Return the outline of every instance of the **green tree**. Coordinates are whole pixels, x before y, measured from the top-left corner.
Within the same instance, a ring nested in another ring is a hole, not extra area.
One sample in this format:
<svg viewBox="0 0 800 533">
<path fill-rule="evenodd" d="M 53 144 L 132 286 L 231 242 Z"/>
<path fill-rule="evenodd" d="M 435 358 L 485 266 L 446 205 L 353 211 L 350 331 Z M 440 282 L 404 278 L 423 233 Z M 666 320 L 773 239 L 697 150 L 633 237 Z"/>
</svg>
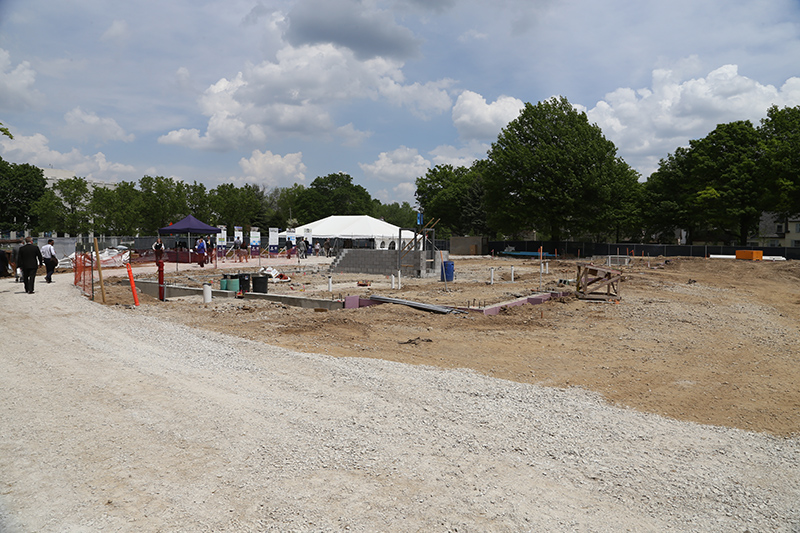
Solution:
<svg viewBox="0 0 800 533">
<path fill-rule="evenodd" d="M 487 209 L 485 203 L 485 198 L 484 175 L 488 167 L 488 160 L 476 160 L 470 169 L 470 175 L 473 177 L 471 183 L 462 200 L 461 209 L 461 231 L 463 235 L 487 235 L 492 233 L 487 221 Z"/>
<path fill-rule="evenodd" d="M 468 168 L 462 166 L 456 167 L 449 165 L 437 165 L 428 170 L 425 176 L 417 178 L 415 196 L 427 223 L 432 223 L 437 220 L 436 228 L 438 233 L 443 236 L 456 235 L 463 235 L 462 220 L 462 210 L 475 177 Z"/>
<path fill-rule="evenodd" d="M 13 136 L 7 127 L 3 126 L 3 122 L 0 122 L 0 134 L 7 136 L 9 139 L 13 139 Z"/>
<path fill-rule="evenodd" d="M 333 215 L 372 215 L 372 199 L 368 191 L 362 186 L 353 184 L 351 175 L 339 172 L 322 177 L 317 177 L 304 192 L 297 204 L 300 213 L 295 215 L 302 224 Z"/>
<path fill-rule="evenodd" d="M 304 195 L 307 188 L 300 184 L 294 184 L 290 187 L 284 188 L 280 188 L 277 193 L 277 204 L 283 222 L 273 227 L 285 228 L 299 226 L 296 214 L 299 208 L 300 200 Z M 315 220 L 311 218 L 308 222 Z"/>
<path fill-rule="evenodd" d="M 700 187 L 690 169 L 689 157 L 690 151 L 688 147 L 678 147 L 676 151 L 660 161 L 658 170 L 651 175 L 644 185 L 643 197 L 645 225 L 648 235 L 655 235 L 660 242 L 673 242 L 676 230 L 685 230 L 687 243 L 692 244 L 699 231 L 706 227 L 704 214 L 693 204 L 694 194 Z"/>
<path fill-rule="evenodd" d="M 774 106 L 767 111 L 767 118 L 762 120 L 759 131 L 764 142 L 764 157 L 762 161 L 762 171 L 765 175 L 768 191 L 768 210 L 787 218 L 800 214 L 800 106 L 779 108 Z"/>
<path fill-rule="evenodd" d="M 63 217 L 63 231 L 71 235 L 78 235 L 88 233 L 90 225 L 90 214 L 88 208 L 90 197 L 88 185 L 87 181 L 83 178 L 79 177 L 58 180 L 54 186 L 54 189 L 61 199 L 64 208 Z"/>
<path fill-rule="evenodd" d="M 186 193 L 188 214 L 190 214 L 196 218 L 208 224 L 213 225 L 217 223 L 213 212 L 210 194 L 205 185 L 195 181 L 190 185 L 185 186 Z"/>
<path fill-rule="evenodd" d="M 144 176 L 139 181 L 139 189 L 141 193 L 141 203 L 140 214 L 142 234 L 155 235 L 158 229 L 172 223 L 176 222 L 189 214 L 189 210 L 187 202 L 185 184 L 172 178 Z"/>
<path fill-rule="evenodd" d="M 746 244 L 748 236 L 757 229 L 768 190 L 759 167 L 763 147 L 759 134 L 750 121 L 738 121 L 719 125 L 703 139 L 690 142 L 689 162 L 691 171 L 694 175 L 691 181 L 701 185 L 696 191 L 691 205 L 704 214 L 710 225 L 736 238 L 741 245 Z"/>
<path fill-rule="evenodd" d="M 616 157 L 616 148 L 612 142 L 606 139 L 597 125 L 589 123 L 585 113 L 576 111 L 565 98 L 553 98 L 535 105 L 527 104 L 518 118 L 504 128 L 489 152 L 489 161 L 484 180 L 485 196 L 490 225 L 505 233 L 515 235 L 533 229 L 541 231 L 553 240 L 560 240 L 563 234 L 583 234 L 595 231 L 609 221 L 604 211 L 617 208 L 603 203 L 623 201 L 608 192 L 616 187 L 611 185 L 617 180 L 629 181 L 631 173 L 620 169 L 624 163 Z"/>
<path fill-rule="evenodd" d="M 400 227 L 411 228 L 415 227 L 416 223 L 416 212 L 408 202 L 386 204 L 382 204 L 379 199 L 373 199 L 373 203 L 372 216 L 383 220 L 389 223 Z"/>
<path fill-rule="evenodd" d="M 234 226 L 251 227 L 260 217 L 263 212 L 263 190 L 256 185 L 247 184 L 240 188 L 228 183 L 219 185 L 211 192 L 210 199 L 213 210 L 216 215 L 217 223 L 226 225 L 230 231 Z"/>
<path fill-rule="evenodd" d="M 65 231 L 64 222 L 65 208 L 61 199 L 52 188 L 47 188 L 44 192 L 31 206 L 31 211 L 35 218 L 36 222 L 34 228 L 37 232 L 42 233 L 52 231 L 62 233 Z"/>
<path fill-rule="evenodd" d="M 89 210 L 93 217 L 93 231 L 99 234 L 129 236 L 136 235 L 140 230 L 141 193 L 136 187 L 136 182 L 122 182 L 112 187 L 97 187 L 92 190 Z"/>
<path fill-rule="evenodd" d="M 33 203 L 44 194 L 46 187 L 46 180 L 41 169 L 27 163 L 21 164 L 8 163 L 0 158 L 0 229 L 8 231 L 23 231 L 27 229 L 33 229 L 36 225 L 36 215 L 32 210 Z"/>
</svg>

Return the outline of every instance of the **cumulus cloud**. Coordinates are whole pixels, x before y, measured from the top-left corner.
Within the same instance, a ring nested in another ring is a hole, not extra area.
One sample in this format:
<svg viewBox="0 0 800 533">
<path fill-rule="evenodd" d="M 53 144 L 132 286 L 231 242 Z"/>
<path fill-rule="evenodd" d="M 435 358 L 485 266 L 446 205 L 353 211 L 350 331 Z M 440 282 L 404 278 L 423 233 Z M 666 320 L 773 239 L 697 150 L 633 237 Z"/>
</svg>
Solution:
<svg viewBox="0 0 800 533">
<path fill-rule="evenodd" d="M 25 61 L 13 66 L 11 61 L 10 52 L 0 48 L 0 110 L 7 111 L 16 111 L 33 107 L 41 102 L 42 96 L 34 87 L 36 75 L 29 62 Z"/>
<path fill-rule="evenodd" d="M 519 116 L 524 104 L 521 100 L 508 96 L 501 96 L 494 102 L 489 105 L 481 95 L 471 91 L 465 91 L 460 94 L 452 111 L 453 122 L 461 138 L 467 140 L 495 140 L 502 128 Z"/>
<path fill-rule="evenodd" d="M 453 85 L 453 80 L 446 79 L 422 84 L 416 83 L 409 85 L 402 85 L 387 77 L 383 77 L 380 82 L 379 91 L 392 104 L 408 108 L 418 118 L 428 119 L 433 115 L 440 114 L 450 109 L 452 105 L 452 101 L 447 91 L 449 87 Z"/>
<path fill-rule="evenodd" d="M 141 177 L 133 166 L 108 161 L 105 155 L 101 151 L 91 155 L 85 155 L 75 148 L 65 154 L 49 147 L 49 141 L 43 134 L 35 134 L 31 136 L 15 135 L 14 139 L 10 140 L 4 137 L 0 138 L 0 151 L 5 159 L 12 161 L 23 161 L 42 168 L 50 167 L 70 170 L 74 172 L 76 176 L 107 181 L 134 180 Z"/>
<path fill-rule="evenodd" d="M 473 163 L 476 160 L 485 158 L 490 147 L 488 143 L 482 143 L 475 141 L 471 141 L 465 146 L 459 148 L 449 145 L 442 145 L 429 152 L 432 157 L 434 166 L 439 165 L 451 165 L 455 167 L 470 167 Z"/>
<path fill-rule="evenodd" d="M 123 44 L 129 38 L 130 34 L 129 28 L 127 22 L 123 20 L 114 20 L 108 29 L 101 35 L 101 40 L 107 42 L 111 42 L 119 44 Z"/>
<path fill-rule="evenodd" d="M 254 182 L 268 187 L 285 186 L 305 181 L 306 166 L 302 161 L 302 152 L 288 154 L 281 156 L 270 151 L 263 152 L 254 149 L 250 158 L 241 158 L 239 164 L 244 174 L 243 181 Z"/>
<path fill-rule="evenodd" d="M 391 189 L 394 193 L 391 198 L 379 198 L 383 201 L 396 202 L 413 201 L 416 188 L 415 182 L 417 178 L 424 175 L 432 164 L 419 154 L 418 150 L 402 146 L 392 151 L 380 153 L 378 159 L 372 163 L 359 163 L 360 167 L 367 177 L 394 184 Z"/>
<path fill-rule="evenodd" d="M 81 139 L 98 138 L 103 141 L 112 141 L 117 140 L 127 142 L 132 142 L 136 137 L 132 134 L 126 134 L 123 128 L 119 126 L 115 120 L 111 118 L 100 118 L 95 113 L 89 112 L 84 112 L 80 107 L 76 107 L 65 114 L 64 118 L 69 128 L 69 135 Z"/>
<path fill-rule="evenodd" d="M 159 142 L 207 150 L 226 150 L 247 145 L 262 144 L 268 140 L 289 135 L 318 138 L 348 132 L 338 129 L 328 110 L 333 104 L 360 99 L 385 99 L 393 104 L 406 107 L 419 117 L 447 111 L 452 103 L 446 89 L 452 82 L 447 80 L 422 84 L 404 85 L 399 63 L 381 58 L 358 61 L 351 51 L 328 44 L 297 47 L 286 46 L 279 51 L 275 61 L 265 61 L 257 65 L 251 65 L 232 79 L 223 78 L 206 90 L 198 100 L 202 113 L 209 117 L 207 131 L 203 132 L 196 128 L 174 130 L 159 138 Z M 358 135 L 348 140 L 357 141 Z"/>
<path fill-rule="evenodd" d="M 373 134 L 370 132 L 360 131 L 356 129 L 352 123 L 348 123 L 347 125 L 337 128 L 336 132 L 338 137 L 342 139 L 342 145 L 350 147 L 356 147 L 360 145 Z"/>
<path fill-rule="evenodd" d="M 430 167 L 430 162 L 420 155 L 416 149 L 402 146 L 392 151 L 380 153 L 378 159 L 372 163 L 360 163 L 359 166 L 368 176 L 389 182 L 401 181 L 410 179 L 413 181 L 418 177 L 424 175 Z"/>
<path fill-rule="evenodd" d="M 682 80 L 679 70 L 659 69 L 653 71 L 651 88 L 642 89 L 620 88 L 608 94 L 586 113 L 590 121 L 598 124 L 606 136 L 616 144 L 622 157 L 646 177 L 657 168 L 659 160 L 679 147 L 688 145 L 689 140 L 704 137 L 719 124 L 740 120 L 751 120 L 756 126 L 771 105 L 786 106 L 800 105 L 800 78 L 790 78 L 780 88 L 762 84 L 739 74 L 737 65 L 725 65 L 710 72 L 704 77 Z"/>
<path fill-rule="evenodd" d="M 488 38 L 488 34 L 478 31 L 474 29 L 470 29 L 463 33 L 458 37 L 458 41 L 462 43 L 467 43 L 479 40 L 484 41 Z"/>
<path fill-rule="evenodd" d="M 285 36 L 288 42 L 295 46 L 328 43 L 349 48 L 360 59 L 370 59 L 376 57 L 384 57 L 398 59 L 407 59 L 419 55 L 419 41 L 408 28 L 398 25 L 388 11 L 367 8 L 363 3 L 356 0 L 300 0 L 288 15 L 289 24 Z"/>
</svg>

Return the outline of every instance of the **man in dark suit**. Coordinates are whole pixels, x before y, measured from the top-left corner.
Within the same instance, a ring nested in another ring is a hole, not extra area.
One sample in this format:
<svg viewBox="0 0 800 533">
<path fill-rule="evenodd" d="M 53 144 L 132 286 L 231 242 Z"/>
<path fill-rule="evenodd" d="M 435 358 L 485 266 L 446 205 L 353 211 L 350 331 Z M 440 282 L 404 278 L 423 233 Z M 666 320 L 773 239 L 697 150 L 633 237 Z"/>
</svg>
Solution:
<svg viewBox="0 0 800 533">
<path fill-rule="evenodd" d="M 43 256 L 38 246 L 34 245 L 32 237 L 25 237 L 26 244 L 21 247 L 18 252 L 18 265 L 22 271 L 23 280 L 26 293 L 30 294 L 34 294 L 34 285 L 36 273 L 39 266 L 44 264 Z"/>
</svg>

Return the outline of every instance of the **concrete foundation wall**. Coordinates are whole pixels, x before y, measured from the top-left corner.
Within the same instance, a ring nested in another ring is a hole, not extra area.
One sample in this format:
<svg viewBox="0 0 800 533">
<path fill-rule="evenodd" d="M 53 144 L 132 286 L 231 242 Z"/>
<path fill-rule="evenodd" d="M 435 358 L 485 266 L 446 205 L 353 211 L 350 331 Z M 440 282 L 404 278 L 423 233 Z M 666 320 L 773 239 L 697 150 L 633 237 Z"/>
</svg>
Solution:
<svg viewBox="0 0 800 533">
<path fill-rule="evenodd" d="M 346 249 L 341 251 L 339 255 L 333 263 L 330 270 L 333 273 L 354 273 L 384 275 L 388 276 L 397 273 L 398 255 L 398 250 L 354 249 Z M 450 258 L 447 251 L 431 253 L 429 252 L 411 251 L 401 256 L 401 275 L 405 277 L 431 277 L 440 275 L 442 256 L 446 262 Z M 425 255 L 434 255 L 435 259 L 431 261 L 425 260 Z"/>
<path fill-rule="evenodd" d="M 336 300 L 306 298 L 288 295 L 270 294 L 249 292 L 240 297 L 244 299 L 256 299 L 276 302 L 291 306 L 306 308 L 335 310 L 344 308 L 344 301 Z M 165 285 L 165 298 L 185 296 L 197 296 L 202 297 L 204 289 L 171 285 Z M 142 280 L 136 282 L 136 286 L 143 293 L 158 298 L 159 290 L 158 282 Z M 226 291 L 216 289 L 212 291 L 212 298 L 235 298 L 237 294 L 232 291 Z"/>
</svg>

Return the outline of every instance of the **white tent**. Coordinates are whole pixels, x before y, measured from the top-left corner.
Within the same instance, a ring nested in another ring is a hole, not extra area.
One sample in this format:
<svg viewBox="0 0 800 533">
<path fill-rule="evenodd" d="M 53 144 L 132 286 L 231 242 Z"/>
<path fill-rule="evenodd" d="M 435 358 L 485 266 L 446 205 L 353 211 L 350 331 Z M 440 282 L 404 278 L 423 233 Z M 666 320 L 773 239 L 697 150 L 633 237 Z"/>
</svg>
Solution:
<svg viewBox="0 0 800 533">
<path fill-rule="evenodd" d="M 295 235 L 300 238 L 305 235 L 306 229 L 310 229 L 313 239 L 339 238 L 344 239 L 375 239 L 376 248 L 387 248 L 390 242 L 395 242 L 395 247 L 400 234 L 400 227 L 372 217 L 367 215 L 333 215 L 296 228 Z M 402 236 L 404 245 L 408 241 L 413 241 L 414 233 L 410 231 L 404 231 Z M 286 236 L 286 232 L 282 232 L 280 236 Z"/>
</svg>

